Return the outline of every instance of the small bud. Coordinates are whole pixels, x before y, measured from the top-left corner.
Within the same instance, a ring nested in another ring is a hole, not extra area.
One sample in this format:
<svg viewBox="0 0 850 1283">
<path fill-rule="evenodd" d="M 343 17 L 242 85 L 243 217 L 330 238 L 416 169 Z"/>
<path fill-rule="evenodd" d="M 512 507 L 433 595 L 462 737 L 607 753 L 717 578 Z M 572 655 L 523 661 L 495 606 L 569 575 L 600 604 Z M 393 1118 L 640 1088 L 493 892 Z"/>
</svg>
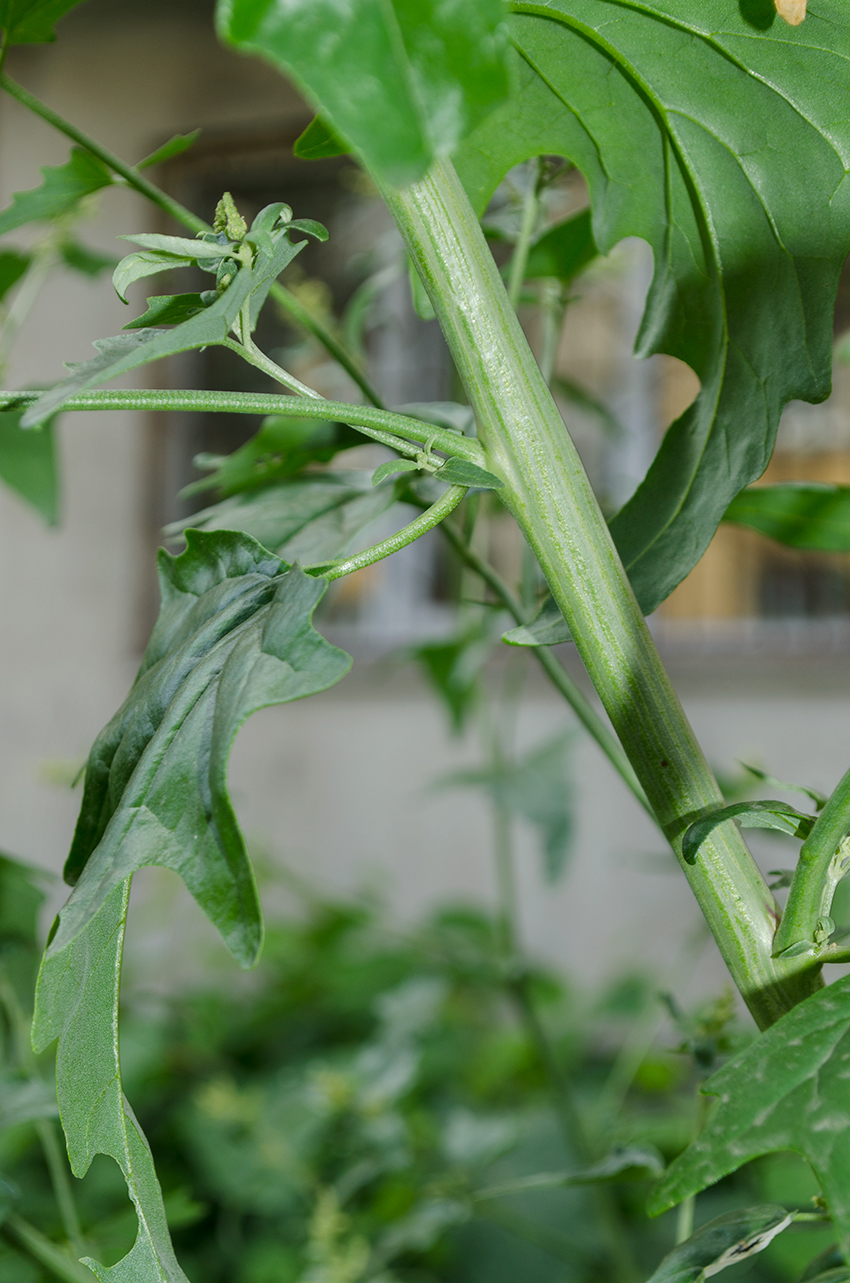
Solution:
<svg viewBox="0 0 850 1283">
<path fill-rule="evenodd" d="M 242 242 L 247 230 L 247 224 L 244 218 L 240 214 L 230 193 L 225 191 L 216 208 L 213 224 L 213 230 L 217 233 L 223 233 L 232 241 Z"/>
</svg>

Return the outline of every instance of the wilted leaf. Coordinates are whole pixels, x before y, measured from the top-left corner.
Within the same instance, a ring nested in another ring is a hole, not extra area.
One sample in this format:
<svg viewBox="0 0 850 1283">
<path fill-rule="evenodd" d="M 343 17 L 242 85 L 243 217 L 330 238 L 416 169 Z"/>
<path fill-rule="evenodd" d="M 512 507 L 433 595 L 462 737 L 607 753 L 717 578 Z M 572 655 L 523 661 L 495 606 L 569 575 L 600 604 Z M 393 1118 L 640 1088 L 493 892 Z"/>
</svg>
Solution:
<svg viewBox="0 0 850 1283">
<path fill-rule="evenodd" d="M 653 610 L 697 562 L 736 493 L 765 471 L 782 409 L 791 399 L 822 400 L 830 389 L 832 343 L 830 305 L 850 243 L 850 183 L 846 180 L 850 127 L 835 111 L 834 96 L 850 54 L 850 17 L 840 0 L 825 0 L 798 30 L 777 23 L 758 33 L 747 20 L 747 7 L 720 0 L 627 0 L 615 5 L 592 0 L 515 0 L 511 31 L 517 50 L 515 99 L 493 113 L 457 153 L 456 164 L 478 211 L 510 167 L 535 155 L 565 155 L 583 171 L 590 187 L 595 242 L 605 255 L 624 237 L 639 236 L 652 246 L 656 269 L 637 345 L 641 356 L 663 350 L 693 367 L 701 382 L 700 396 L 667 432 L 647 477 L 610 526 L 644 612 Z"/>
<path fill-rule="evenodd" d="M 38 431 L 29 431 L 21 427 L 23 410 L 0 411 L 0 478 L 12 489 L 36 509 L 48 525 L 56 525 L 58 518 L 59 483 L 55 445 L 54 421 L 48 419 Z"/>
<path fill-rule="evenodd" d="M 82 1178 L 97 1153 L 107 1154 L 119 1164 L 138 1215 L 138 1235 L 130 1253 L 109 1269 L 88 1257 L 85 1262 L 103 1283 L 187 1283 L 171 1247 L 162 1199 L 149 1146 L 122 1092 L 118 1042 L 118 1005 L 120 970 L 130 879 L 107 892 L 96 913 L 73 942 L 61 953 L 45 955 L 37 985 L 33 1043 L 39 1052 L 58 1039 L 56 1077 L 59 1106 L 72 1172 Z"/>
<path fill-rule="evenodd" d="M 57 167 L 42 167 L 43 183 L 37 188 L 13 194 L 12 205 L 0 213 L 0 235 L 32 222 L 52 220 L 73 210 L 80 200 L 113 183 L 111 172 L 100 160 L 81 148 L 73 147 L 69 162 Z"/>
<path fill-rule="evenodd" d="M 446 154 L 507 95 L 507 37 L 501 0 L 468 0 L 462 5 L 445 5 L 436 0 L 355 0 L 344 7 L 330 0 L 218 0 L 217 25 L 221 37 L 240 48 L 260 54 L 293 77 L 310 100 L 321 105 L 321 114 L 335 134 L 362 154 L 368 166 L 388 182 L 401 185 L 421 177 L 434 157 Z"/>
<path fill-rule="evenodd" d="M 712 1184 L 751 1159 L 771 1152 L 792 1150 L 808 1158 L 819 1180 L 845 1256 L 850 1250 L 850 1116 L 847 1109 L 847 1083 L 850 1072 L 850 978 L 843 978 L 802 1001 L 706 1082 L 702 1090 L 720 1100 L 698 1138 L 676 1159 L 652 1194 L 649 1209 L 653 1216 Z"/>
<path fill-rule="evenodd" d="M 572 642 L 572 634 L 557 604 L 550 595 L 544 601 L 535 619 L 526 625 L 521 625 L 504 633 L 502 639 L 507 644 L 517 646 L 548 646 Z"/>
<path fill-rule="evenodd" d="M 279 556 L 304 565 L 316 565 L 333 559 L 347 552 L 352 542 L 363 529 L 390 509 L 398 497 L 397 488 L 392 484 L 373 489 L 367 472 L 326 472 L 296 478 L 230 498 L 191 517 L 168 530 L 171 535 L 190 526 L 206 530 L 242 530 Z"/>
<path fill-rule="evenodd" d="M 8 44 L 40 43 L 54 41 L 55 35 L 54 24 L 83 0 L 0 0 L 0 26 Z"/>
<path fill-rule="evenodd" d="M 850 552 L 850 487 L 808 482 L 749 487 L 732 500 L 722 520 L 749 527 L 781 543 L 794 548 L 832 552 Z"/>
<path fill-rule="evenodd" d="M 744 828 L 753 828 L 775 830 L 793 837 L 806 838 L 814 825 L 814 817 L 801 813 L 789 805 L 780 801 L 751 801 L 733 804 L 715 811 L 690 825 L 685 834 L 682 846 L 683 858 L 689 863 L 695 863 L 701 845 L 718 825 L 733 819 Z"/>
<path fill-rule="evenodd" d="M 693 1236 L 672 1250 L 648 1283 L 698 1283 L 765 1249 L 776 1235 L 792 1224 L 793 1214 L 776 1205 L 764 1205 L 735 1211 L 721 1216 L 701 1227 Z"/>
<path fill-rule="evenodd" d="M 63 909 L 47 956 L 54 957 L 76 939 L 117 885 L 140 866 L 157 863 L 177 871 L 243 966 L 254 963 L 261 940 L 261 918 L 252 871 L 227 790 L 227 759 L 238 728 L 256 710 L 323 690 L 340 679 L 351 665 L 349 657 L 323 640 L 309 622 L 327 584 L 289 567 L 247 535 L 225 531 L 187 533 L 187 550 L 177 558 L 161 551 L 159 563 L 162 607 L 137 678 L 124 704 L 95 742 L 87 765 L 83 802 L 64 876 L 76 887 Z"/>
</svg>

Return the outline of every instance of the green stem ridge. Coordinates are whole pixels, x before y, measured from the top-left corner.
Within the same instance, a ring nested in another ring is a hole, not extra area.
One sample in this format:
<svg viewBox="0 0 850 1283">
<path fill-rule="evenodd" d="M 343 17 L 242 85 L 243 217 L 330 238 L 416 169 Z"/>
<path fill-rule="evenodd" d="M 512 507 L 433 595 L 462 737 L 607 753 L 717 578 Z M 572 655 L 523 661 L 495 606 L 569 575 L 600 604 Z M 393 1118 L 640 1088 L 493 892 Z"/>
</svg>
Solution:
<svg viewBox="0 0 850 1283">
<path fill-rule="evenodd" d="M 330 580 L 336 580 L 385 558 L 411 543 L 432 529 L 457 507 L 466 495 L 468 487 L 460 485 L 450 486 L 441 498 L 412 522 L 384 540 L 348 558 L 329 564 L 305 567 L 305 572 Z"/>
<path fill-rule="evenodd" d="M 843 840 L 850 829 L 850 771 L 848 771 L 829 798 L 802 847 L 792 881 L 784 913 L 775 937 L 774 952 L 777 956 L 790 947 L 808 942 L 815 946 L 819 920 L 829 915 L 836 887 L 850 868 L 850 854 Z"/>
<path fill-rule="evenodd" d="M 823 982 L 810 959 L 776 962 L 771 957 L 778 907 L 735 825 L 718 826 L 693 867 L 681 860 L 681 838 L 692 820 L 721 805 L 723 799 L 663 666 L 576 451 L 522 333 L 477 220 L 450 162 L 435 163 L 425 178 L 407 188 L 383 193 L 431 298 L 475 414 L 489 469 L 504 481 L 500 497 L 514 515 L 538 559 L 596 689 L 661 826 L 676 853 L 733 978 L 760 1027 L 767 1027 Z"/>
<path fill-rule="evenodd" d="M 460 457 L 483 467 L 484 452 L 476 440 L 407 416 L 366 406 L 325 400 L 317 395 L 300 397 L 272 394 L 182 390 L 142 390 L 112 391 L 108 390 L 84 393 L 73 396 L 63 403 L 62 411 L 140 410 L 145 411 L 182 411 L 212 413 L 240 413 L 340 421 L 355 427 L 398 450 L 404 440 L 427 443 L 449 455 Z M 42 392 L 40 391 L 0 392 L 0 410 L 22 408 L 37 400 Z M 386 433 L 387 437 L 377 436 L 378 432 Z"/>
<path fill-rule="evenodd" d="M 157 206 L 178 223 L 195 233 L 212 231 L 211 226 L 180 203 L 171 198 L 136 169 L 126 163 L 51 109 L 13 79 L 3 72 L 0 64 L 0 88 L 67 137 L 94 155 L 130 186 Z M 297 324 L 311 333 L 346 371 L 374 407 L 383 408 L 383 402 L 367 377 L 347 350 L 319 319 L 313 316 L 288 289 L 278 282 L 271 287 L 270 295 Z"/>
<path fill-rule="evenodd" d="M 582 691 L 548 647 L 529 647 L 535 658 L 556 688 L 573 710 L 582 725 L 592 737 L 636 798 L 654 821 L 655 816 L 633 769 L 620 744 L 608 729 Z M 519 625 L 527 625 L 533 617 L 533 612 L 525 610 L 516 596 L 494 568 L 471 547 L 450 521 L 439 527 L 460 558 L 485 581 Z"/>
</svg>

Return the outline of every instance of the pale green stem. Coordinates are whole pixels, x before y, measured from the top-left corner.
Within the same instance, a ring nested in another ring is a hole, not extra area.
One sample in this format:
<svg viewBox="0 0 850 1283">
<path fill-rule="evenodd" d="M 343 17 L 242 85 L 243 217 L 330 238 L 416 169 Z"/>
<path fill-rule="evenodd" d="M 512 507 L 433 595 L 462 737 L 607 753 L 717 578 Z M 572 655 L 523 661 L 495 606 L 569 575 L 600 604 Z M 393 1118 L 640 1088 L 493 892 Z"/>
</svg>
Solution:
<svg viewBox="0 0 850 1283">
<path fill-rule="evenodd" d="M 211 231 L 210 225 L 165 193 L 141 174 L 137 168 L 130 166 L 48 107 L 6 74 L 0 71 L 0 86 L 14 98 L 67 137 L 93 154 L 129 185 L 187 229 L 196 233 Z M 271 287 L 270 295 L 295 322 L 311 333 L 346 371 L 373 405 L 379 408 L 383 405 L 380 397 L 351 355 L 319 319 L 313 316 L 288 289 L 278 282 Z"/>
<path fill-rule="evenodd" d="M 412 522 L 388 538 L 369 548 L 348 558 L 332 563 L 305 567 L 305 572 L 333 581 L 379 561 L 398 551 L 431 530 L 456 508 L 467 492 L 467 487 L 456 485 L 450 487 L 440 499 Z"/>
<path fill-rule="evenodd" d="M 680 1244 L 690 1238 L 693 1232 L 696 1202 L 696 1195 L 692 1194 L 679 1205 L 677 1214 L 675 1244 Z M 700 1090 L 701 1083 L 697 1088 L 696 1099 L 696 1117 L 693 1135 L 694 1140 L 698 1137 L 702 1130 L 709 1112 L 711 1098 Z"/>
<path fill-rule="evenodd" d="M 23 1250 L 46 1271 L 62 1283 L 94 1283 L 95 1277 L 87 1267 L 71 1258 L 33 1226 L 14 1213 L 7 1216 L 0 1230 L 0 1234 L 17 1247 Z"/>
<path fill-rule="evenodd" d="M 297 397 L 271 394 L 182 390 L 87 391 L 70 397 L 61 406 L 62 411 L 103 411 L 116 410 L 179 411 L 213 413 L 240 413 L 346 422 L 368 436 L 403 452 L 405 439 L 431 445 L 449 455 L 460 457 L 479 465 L 483 464 L 485 454 L 476 440 L 410 417 L 369 407 L 326 400 L 318 397 Z M 19 409 L 32 404 L 43 393 L 30 390 L 17 392 L 0 392 L 0 409 Z"/>
<path fill-rule="evenodd" d="M 828 917 L 837 884 L 850 870 L 850 852 L 842 841 L 850 828 L 850 772 L 848 770 L 824 806 L 801 850 L 781 922 L 776 934 L 774 950 L 777 955 L 789 948 L 808 942 L 815 948 L 820 920 Z"/>
<path fill-rule="evenodd" d="M 524 197 L 520 230 L 509 266 L 508 296 L 514 310 L 518 306 L 524 281 L 529 251 L 536 224 L 539 205 L 539 185 L 541 169 L 541 159 L 537 158 L 529 163 L 529 183 Z"/>
<path fill-rule="evenodd" d="M 771 956 L 778 907 L 737 828 L 730 822 L 716 828 L 692 867 L 681 859 L 681 838 L 692 820 L 722 805 L 722 796 L 664 669 L 574 445 L 530 351 L 469 201 L 449 161 L 436 163 L 424 178 L 407 188 L 384 193 L 431 298 L 476 417 L 489 468 L 504 481 L 500 497 L 514 515 L 538 559 L 593 682 L 663 830 L 676 853 L 733 978 L 759 1025 L 765 1028 L 823 983 L 809 961 L 775 962 Z"/>
<path fill-rule="evenodd" d="M 242 343 L 227 339 L 222 345 L 237 353 L 247 362 L 266 373 L 270 377 L 300 396 L 319 400 L 323 399 L 320 393 L 302 382 L 271 360 L 258 348 L 249 335 L 245 336 L 243 327 Z"/>
<path fill-rule="evenodd" d="M 542 331 L 540 349 L 540 371 L 547 386 L 551 386 L 554 375 L 564 312 L 561 283 L 555 278 L 544 278 L 540 283 L 540 307 L 542 322 Z"/>
<path fill-rule="evenodd" d="M 549 648 L 540 646 L 528 648 L 556 688 L 573 710 L 578 718 L 651 818 L 655 817 L 632 767 L 621 746 L 605 725 L 584 694 Z M 485 581 L 519 625 L 529 624 L 532 612 L 524 610 L 515 594 L 490 564 L 474 550 L 450 521 L 439 527 L 460 558 Z"/>
</svg>

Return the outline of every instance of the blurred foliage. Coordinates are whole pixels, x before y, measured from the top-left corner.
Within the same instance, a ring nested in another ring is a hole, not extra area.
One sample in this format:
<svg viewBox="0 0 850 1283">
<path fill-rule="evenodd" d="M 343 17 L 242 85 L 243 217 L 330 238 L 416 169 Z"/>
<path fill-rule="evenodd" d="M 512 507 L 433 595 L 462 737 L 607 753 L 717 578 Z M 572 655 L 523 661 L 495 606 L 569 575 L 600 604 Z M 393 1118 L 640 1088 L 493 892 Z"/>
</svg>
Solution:
<svg viewBox="0 0 850 1283">
<path fill-rule="evenodd" d="M 597 1160 L 626 1145 L 653 1145 L 667 1161 L 683 1149 L 696 1126 L 696 1088 L 708 1069 L 745 1041 L 728 996 L 688 1014 L 639 976 L 624 977 L 593 1000 L 544 969 L 521 969 L 501 951 L 495 923 L 476 909 L 447 908 L 406 934 L 391 930 L 374 904 L 306 898 L 298 914 L 273 926 L 256 973 L 162 999 L 136 988 L 126 1000 L 121 1053 L 127 1090 L 154 1149 L 177 1250 L 192 1283 L 598 1283 L 617 1278 L 606 1255 L 605 1198 L 622 1223 L 638 1279 L 647 1277 L 675 1240 L 675 1215 L 651 1222 L 643 1212 L 650 1181 L 638 1179 L 599 1187 L 510 1188 L 540 1173 L 574 1173 L 584 1166 L 583 1143 Z M 63 1236 L 33 1122 L 12 1123 L 0 1136 L 0 1177 L 10 1185 L 14 1211 L 59 1242 Z M 136 1225 L 117 1166 L 98 1158 L 84 1181 L 74 1183 L 85 1236 L 102 1260 L 115 1261 L 131 1247 Z M 783 1155 L 751 1167 L 698 1199 L 698 1225 L 741 1204 L 766 1199 L 804 1208 L 817 1189 L 801 1160 Z M 39 892 L 21 866 L 5 861 L 0 928 L 20 985 Z M 828 1230 L 808 1229 L 781 1235 L 763 1255 L 732 1270 L 760 1283 L 790 1280 L 831 1241 Z M 0 1236 L 0 1277 L 4 1283 L 45 1283 L 54 1277 Z M 520 992 L 530 999 L 560 1070 L 556 1092 Z M 3 1040 L 5 1080 L 48 1073 L 49 1065 L 24 1071 L 9 1027 Z M 582 1139 L 570 1133 L 571 1112 L 581 1120 Z"/>
</svg>

